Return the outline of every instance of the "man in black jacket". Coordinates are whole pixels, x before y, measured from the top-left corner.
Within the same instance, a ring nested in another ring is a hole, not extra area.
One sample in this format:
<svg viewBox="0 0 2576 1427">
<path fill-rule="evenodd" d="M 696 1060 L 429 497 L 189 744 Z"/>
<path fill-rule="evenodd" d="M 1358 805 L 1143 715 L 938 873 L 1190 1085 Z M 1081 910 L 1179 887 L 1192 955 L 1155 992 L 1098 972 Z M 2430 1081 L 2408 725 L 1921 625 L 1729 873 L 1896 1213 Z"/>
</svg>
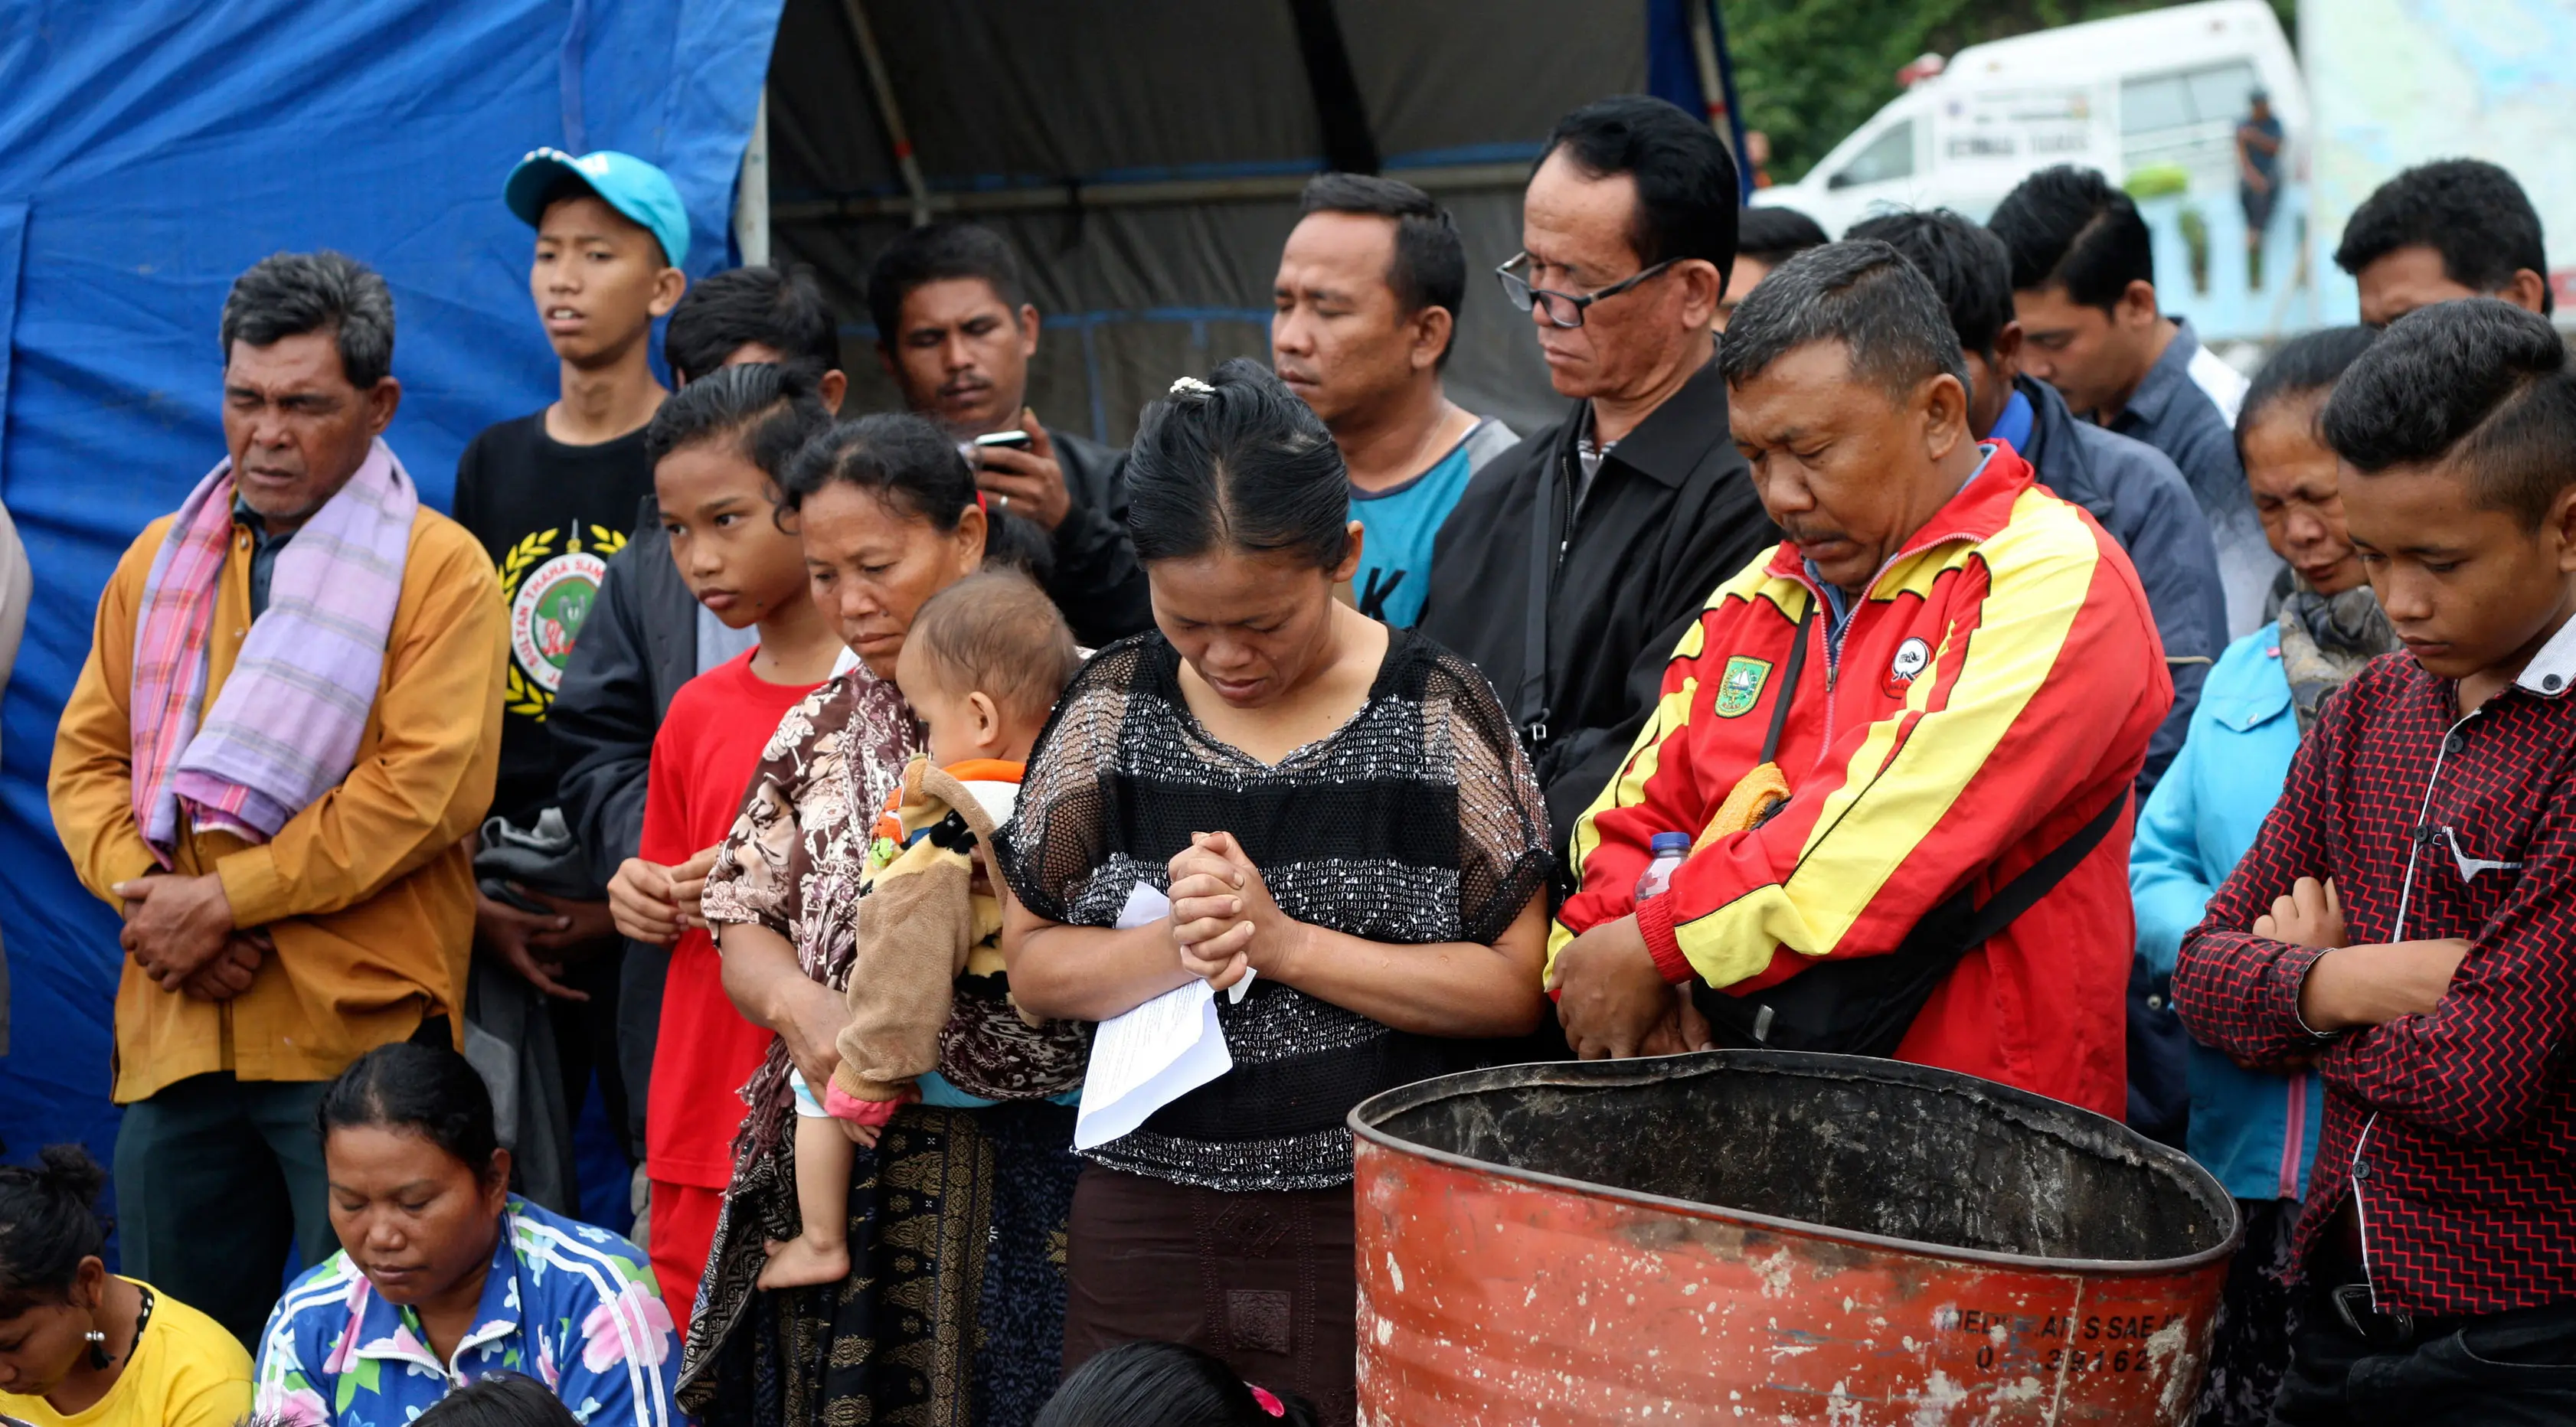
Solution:
<svg viewBox="0 0 2576 1427">
<path fill-rule="evenodd" d="M 1711 129 L 1663 100 L 1627 95 L 1590 104 L 1559 121 L 1524 196 L 1524 253 L 1502 269 L 1505 294 L 1530 313 L 1557 392 L 1578 400 L 1565 420 L 1538 432 L 1479 472 L 1439 534 L 1419 630 L 1480 665 L 1524 731 L 1561 851 L 1578 815 L 1602 792 L 1656 704 L 1665 664 L 1713 589 L 1780 541 L 1730 437 L 1724 384 L 1714 368 L 1712 327 L 1734 255 L 1738 193 L 1734 163 Z"/>
<path fill-rule="evenodd" d="M 547 722 L 562 775 L 557 801 L 598 885 L 604 886 L 639 848 L 652 743 L 679 686 L 755 644 L 756 629 L 729 630 L 691 596 L 676 567 L 654 498 L 645 496 L 629 542 L 608 559 L 589 615 L 565 671 Z M 665 325 L 664 355 L 678 384 L 739 362 L 775 362 L 803 372 L 829 407 L 837 410 L 846 387 L 834 317 L 807 273 L 752 266 L 716 274 L 690 289 Z M 616 1052 L 630 1095 L 628 1131 L 639 1165 L 642 1159 L 646 1101 L 670 950 L 630 941 L 620 974 Z M 703 876 L 704 865 L 684 864 L 683 871 Z"/>
<path fill-rule="evenodd" d="M 951 223 L 910 229 L 877 257 L 866 290 L 883 362 L 913 410 L 941 422 L 961 443 L 1014 430 L 1027 433 L 1028 447 L 974 447 L 978 484 L 999 514 L 1032 522 L 1049 535 L 1053 560 L 1041 581 L 1081 643 L 1094 648 L 1141 631 L 1153 623 L 1147 583 L 1126 528 L 1125 453 L 1069 432 L 1047 430 L 1026 403 L 1027 365 L 1037 350 L 1041 315 L 1025 298 L 1018 263 L 1000 235 L 978 225 Z"/>
</svg>

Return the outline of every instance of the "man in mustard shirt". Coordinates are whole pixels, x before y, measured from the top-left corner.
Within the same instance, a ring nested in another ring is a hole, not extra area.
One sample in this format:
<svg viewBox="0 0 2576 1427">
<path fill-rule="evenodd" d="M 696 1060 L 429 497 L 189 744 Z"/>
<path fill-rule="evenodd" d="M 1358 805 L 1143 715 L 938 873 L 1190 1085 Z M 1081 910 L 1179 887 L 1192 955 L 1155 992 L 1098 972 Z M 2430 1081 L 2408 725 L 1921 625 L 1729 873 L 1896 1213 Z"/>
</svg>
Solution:
<svg viewBox="0 0 2576 1427">
<path fill-rule="evenodd" d="M 429 507 L 380 436 L 398 408 L 392 298 L 379 274 L 337 253 L 275 255 L 238 279 L 223 310 L 225 460 L 130 546 L 100 599 L 92 650 L 60 723 L 49 786 L 54 823 L 84 884 L 124 912 L 112 1096 L 126 1108 L 114 1161 L 124 1265 L 254 1342 L 294 1241 L 310 1265 L 335 1249 L 312 1110 L 326 1082 L 360 1053 L 393 1040 L 457 1037 L 474 917 L 467 843 L 495 788 L 506 639 L 494 573 L 471 535 Z"/>
</svg>

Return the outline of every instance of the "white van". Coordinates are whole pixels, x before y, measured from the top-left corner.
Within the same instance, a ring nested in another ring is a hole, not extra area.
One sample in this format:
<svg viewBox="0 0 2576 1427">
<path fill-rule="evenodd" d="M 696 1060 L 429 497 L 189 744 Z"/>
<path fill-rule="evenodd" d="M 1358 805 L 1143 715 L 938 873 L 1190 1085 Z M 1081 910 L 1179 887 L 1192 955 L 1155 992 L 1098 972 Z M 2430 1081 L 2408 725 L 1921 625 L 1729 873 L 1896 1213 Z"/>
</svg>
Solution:
<svg viewBox="0 0 2576 1427">
<path fill-rule="evenodd" d="M 1980 222 L 2021 179 L 2041 168 L 2066 162 L 2100 169 L 2118 182 L 2140 167 L 2178 165 L 2196 193 L 2234 192 L 2234 127 L 2249 114 L 2248 94 L 2265 89 L 2290 141 L 2280 172 L 2295 174 L 2293 154 L 2308 137 L 2309 107 L 2292 51 L 2267 0 L 2209 0 L 2047 30 L 1963 49 L 1937 75 L 1919 82 L 1840 143 L 1799 183 L 1760 190 L 1753 202 L 1800 209 L 1836 235 L 1878 207 L 1950 207 Z"/>
</svg>

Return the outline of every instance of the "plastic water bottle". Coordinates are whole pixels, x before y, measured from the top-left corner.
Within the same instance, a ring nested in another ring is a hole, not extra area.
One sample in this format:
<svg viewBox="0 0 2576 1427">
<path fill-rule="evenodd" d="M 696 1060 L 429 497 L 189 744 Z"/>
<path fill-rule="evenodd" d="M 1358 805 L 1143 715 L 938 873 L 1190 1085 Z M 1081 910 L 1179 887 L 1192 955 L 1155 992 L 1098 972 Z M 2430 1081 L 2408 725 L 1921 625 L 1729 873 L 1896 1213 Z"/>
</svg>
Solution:
<svg viewBox="0 0 2576 1427">
<path fill-rule="evenodd" d="M 1692 840 L 1689 834 L 1680 832 L 1662 832 L 1654 835 L 1650 842 L 1652 860 L 1636 883 L 1634 900 L 1640 904 L 1667 891 L 1671 875 L 1689 855 Z"/>
</svg>

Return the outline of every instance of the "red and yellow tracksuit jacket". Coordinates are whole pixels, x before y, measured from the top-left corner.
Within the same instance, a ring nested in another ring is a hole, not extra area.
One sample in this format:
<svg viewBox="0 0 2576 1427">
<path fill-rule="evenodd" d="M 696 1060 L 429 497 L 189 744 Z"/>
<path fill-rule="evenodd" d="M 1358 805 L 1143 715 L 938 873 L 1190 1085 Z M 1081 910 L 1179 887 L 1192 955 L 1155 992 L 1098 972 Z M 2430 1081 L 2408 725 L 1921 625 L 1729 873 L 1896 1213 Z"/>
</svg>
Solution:
<svg viewBox="0 0 2576 1427">
<path fill-rule="evenodd" d="M 1656 832 L 1699 833 L 1759 759 L 1803 612 L 1826 595 L 1789 542 L 1718 589 L 1666 668 L 1660 702 L 1615 780 L 1578 821 L 1571 844 L 1580 890 L 1561 907 L 1550 955 L 1581 931 L 1636 911 L 1650 951 L 1673 982 L 1694 974 L 1738 994 L 1785 980 L 1821 958 L 1891 953 L 1922 915 L 1966 887 L 1981 901 L 2078 830 L 2133 781 L 2173 696 L 2155 623 L 2128 557 L 2087 513 L 2035 485 L 2031 466 L 1998 442 L 1982 470 L 1886 565 L 1839 629 L 1820 607 L 1775 759 L 1792 796 L 1770 822 L 1706 842 L 1673 874 L 1667 894 L 1637 908 L 1632 893 Z M 2119 1118 L 2124 1109 L 2125 993 L 2135 937 L 2127 877 L 2132 808 L 2088 857 L 2006 930 L 1966 956 L 1932 996 L 1899 1047 L 1898 1058 L 1996 1079 Z"/>
</svg>

